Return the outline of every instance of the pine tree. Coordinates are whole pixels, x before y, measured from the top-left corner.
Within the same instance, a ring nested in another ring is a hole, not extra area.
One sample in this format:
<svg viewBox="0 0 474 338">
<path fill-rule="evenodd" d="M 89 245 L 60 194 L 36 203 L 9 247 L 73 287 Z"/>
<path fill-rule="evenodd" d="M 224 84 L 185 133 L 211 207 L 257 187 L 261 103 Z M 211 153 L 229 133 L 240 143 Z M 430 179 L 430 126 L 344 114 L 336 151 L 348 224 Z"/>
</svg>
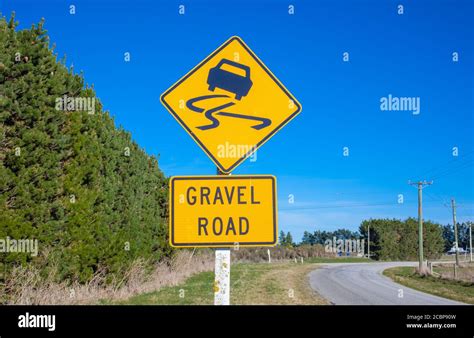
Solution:
<svg viewBox="0 0 474 338">
<path fill-rule="evenodd" d="M 147 155 L 132 139 L 129 133 L 115 126 L 113 119 L 108 112 L 104 112 L 92 88 L 85 85 L 83 77 L 65 66 L 65 59 L 59 62 L 41 21 L 27 30 L 17 31 L 13 13 L 10 19 L 0 18 L 0 238 L 38 239 L 40 250 L 38 257 L 25 254 L 1 254 L 0 263 L 10 268 L 17 264 L 33 264 L 47 271 L 54 263 L 59 265 L 59 279 L 86 281 L 100 268 L 110 273 L 121 273 L 134 259 L 141 258 L 156 261 L 172 253 L 167 241 L 167 180 L 159 168 L 156 158 Z M 95 99 L 95 114 L 84 111 L 66 111 L 57 109 L 57 100 L 65 96 Z"/>
<path fill-rule="evenodd" d="M 279 245 L 281 246 L 285 246 L 286 244 L 286 234 L 282 231 L 280 231 L 279 238 Z"/>
<path fill-rule="evenodd" d="M 290 247 L 294 246 L 294 243 L 293 238 L 290 232 L 287 232 L 286 239 L 286 245 Z"/>
</svg>

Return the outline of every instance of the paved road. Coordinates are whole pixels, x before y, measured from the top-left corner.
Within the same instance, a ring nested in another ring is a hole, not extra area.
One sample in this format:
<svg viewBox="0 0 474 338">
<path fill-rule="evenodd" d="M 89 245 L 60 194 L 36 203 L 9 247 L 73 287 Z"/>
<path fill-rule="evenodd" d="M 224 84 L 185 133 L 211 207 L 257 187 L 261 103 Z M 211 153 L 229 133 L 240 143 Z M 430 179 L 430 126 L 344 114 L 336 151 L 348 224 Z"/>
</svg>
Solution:
<svg viewBox="0 0 474 338">
<path fill-rule="evenodd" d="M 343 263 L 327 264 L 310 273 L 310 284 L 312 288 L 329 301 L 334 304 L 341 305 L 456 305 L 460 305 L 464 303 L 454 301 L 420 292 L 394 282 L 389 278 L 383 275 L 381 272 L 387 268 L 398 266 L 417 266 L 416 262 L 386 262 L 381 263 Z M 399 290 L 403 289 L 403 297 L 399 298 Z"/>
</svg>

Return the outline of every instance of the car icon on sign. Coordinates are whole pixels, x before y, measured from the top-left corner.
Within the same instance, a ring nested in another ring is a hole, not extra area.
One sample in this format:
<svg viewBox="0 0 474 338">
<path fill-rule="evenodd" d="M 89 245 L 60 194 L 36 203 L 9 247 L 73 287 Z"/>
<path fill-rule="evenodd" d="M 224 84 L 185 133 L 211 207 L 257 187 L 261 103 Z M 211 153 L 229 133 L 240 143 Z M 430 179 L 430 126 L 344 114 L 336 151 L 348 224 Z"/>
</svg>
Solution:
<svg viewBox="0 0 474 338">
<path fill-rule="evenodd" d="M 218 88 L 234 93 L 237 100 L 240 100 L 242 97 L 247 95 L 253 84 L 250 78 L 250 69 L 248 66 L 226 59 L 222 59 L 216 66 L 210 69 L 207 81 L 209 91 L 213 91 Z M 240 75 L 223 69 L 221 67 L 225 65 L 229 65 L 235 68 L 245 71 L 245 76 Z"/>
</svg>

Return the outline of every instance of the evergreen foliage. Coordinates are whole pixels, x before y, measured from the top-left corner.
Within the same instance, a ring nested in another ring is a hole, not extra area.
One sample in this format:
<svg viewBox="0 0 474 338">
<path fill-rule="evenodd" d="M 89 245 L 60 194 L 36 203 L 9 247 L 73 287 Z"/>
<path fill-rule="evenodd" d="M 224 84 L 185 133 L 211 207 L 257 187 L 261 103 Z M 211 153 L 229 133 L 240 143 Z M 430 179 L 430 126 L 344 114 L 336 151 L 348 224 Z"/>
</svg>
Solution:
<svg viewBox="0 0 474 338">
<path fill-rule="evenodd" d="M 291 247 L 295 246 L 295 244 L 293 240 L 293 238 L 290 232 L 287 232 L 286 234 L 282 231 L 280 231 L 279 240 L 279 245 L 283 247 Z"/>
<path fill-rule="evenodd" d="M 121 128 L 116 128 L 112 117 L 104 111 L 92 88 L 85 86 L 83 76 L 76 74 L 65 66 L 65 61 L 58 61 L 41 22 L 26 30 L 17 31 L 13 13 L 11 19 L 0 17 L 0 238 L 39 239 L 39 253 L 37 257 L 22 253 L 0 254 L 0 265 L 7 269 L 19 264 L 33 264 L 42 268 L 45 273 L 56 263 L 59 279 L 86 281 L 99 269 L 112 273 L 122 273 L 134 259 L 143 258 L 153 262 L 171 254 L 167 236 L 167 180 L 159 169 L 157 159 L 146 154 L 132 139 L 130 134 Z M 91 98 L 95 100 L 95 114 L 84 111 L 62 111 L 56 109 L 57 98 L 68 97 Z"/>
<path fill-rule="evenodd" d="M 302 238 L 301 245 L 317 245 L 315 244 L 325 245 L 326 240 L 330 240 L 333 241 L 334 237 L 338 240 L 350 240 L 359 239 L 360 236 L 358 232 L 353 232 L 347 229 L 338 229 L 334 231 L 325 231 L 317 230 L 312 233 L 305 231 Z"/>
<path fill-rule="evenodd" d="M 459 248 L 462 248 L 468 250 L 470 247 L 470 242 L 469 231 L 470 223 L 461 222 L 463 223 L 457 222 L 458 234 L 458 244 Z M 449 224 L 444 226 L 443 227 L 443 237 L 445 240 L 445 245 L 444 249 L 446 252 L 453 248 L 455 240 L 454 229 L 453 225 Z"/>
<path fill-rule="evenodd" d="M 375 259 L 386 260 L 418 260 L 418 220 L 414 218 L 409 218 L 404 221 L 393 219 L 372 219 L 363 221 L 358 230 L 363 238 L 367 238 L 368 229 L 370 226 L 370 253 Z M 435 259 L 440 257 L 443 252 L 445 243 L 443 236 L 443 229 L 441 225 L 430 221 L 423 221 L 423 246 L 425 259 Z"/>
</svg>

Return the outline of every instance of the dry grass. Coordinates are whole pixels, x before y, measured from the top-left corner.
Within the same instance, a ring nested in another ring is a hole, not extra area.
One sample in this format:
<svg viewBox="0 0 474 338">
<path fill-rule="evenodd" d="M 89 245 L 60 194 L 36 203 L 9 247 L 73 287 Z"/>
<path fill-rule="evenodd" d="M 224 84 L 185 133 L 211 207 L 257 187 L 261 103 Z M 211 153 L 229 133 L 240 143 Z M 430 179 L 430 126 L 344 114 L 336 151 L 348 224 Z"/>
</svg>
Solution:
<svg viewBox="0 0 474 338">
<path fill-rule="evenodd" d="M 231 281 L 232 285 L 231 300 L 231 304 L 262 305 L 301 305 L 328 304 L 325 300 L 311 289 L 309 282 L 309 273 L 319 266 L 315 264 L 274 263 L 270 264 L 245 264 L 237 267 L 237 279 Z"/>
<path fill-rule="evenodd" d="M 207 252 L 194 255 L 189 251 L 179 251 L 173 259 L 157 264 L 151 273 L 146 273 L 146 262 L 138 259 L 121 278 L 117 278 L 110 283 L 105 283 L 105 275 L 100 271 L 86 284 L 75 283 L 71 284 L 54 282 L 53 273 L 45 278 L 40 276 L 39 270 L 19 267 L 13 270 L 4 287 L 0 289 L 0 298 L 4 304 L 29 305 L 43 305 L 50 304 L 54 305 L 69 304 L 79 305 L 90 304 L 96 304 L 103 299 L 118 301 L 130 298 L 135 295 L 158 290 L 163 287 L 176 285 L 184 281 L 190 276 L 196 273 L 213 270 L 214 264 L 214 257 Z"/>
<path fill-rule="evenodd" d="M 52 266 L 50 275 L 45 277 L 40 270 L 30 267 L 16 267 L 9 275 L 5 285 L 0 285 L 0 304 L 35 305 L 77 305 L 109 303 L 121 303 L 136 296 L 155 292 L 184 283 L 188 278 L 199 273 L 212 271 L 214 267 L 214 250 L 201 249 L 194 256 L 189 250 L 178 250 L 174 258 L 156 265 L 150 273 L 149 263 L 139 259 L 122 275 L 110 281 L 110 276 L 104 271 L 98 271 L 90 281 L 85 284 L 65 282 L 58 283 L 55 279 L 56 271 Z M 286 248 L 278 247 L 270 248 L 273 264 L 244 264 L 241 268 L 233 269 L 237 283 L 235 290 L 242 290 L 237 303 L 246 304 L 322 304 L 320 300 L 309 287 L 305 269 L 310 269 L 307 264 L 301 266 L 287 263 L 297 257 L 304 257 L 306 262 L 316 263 L 320 260 L 334 259 L 333 255 L 328 256 L 321 245 L 310 247 Z M 267 262 L 267 248 L 242 248 L 238 251 L 232 251 L 232 262 Z M 293 297 L 287 296 L 292 289 Z M 245 284 L 239 288 L 239 283 Z"/>
<path fill-rule="evenodd" d="M 436 277 L 428 275 L 421 276 L 417 274 L 414 267 L 395 267 L 384 270 L 383 274 L 389 277 L 398 283 L 420 291 L 466 303 L 474 304 L 474 284 L 470 282 Z"/>
<path fill-rule="evenodd" d="M 459 267 L 456 270 L 457 273 L 456 280 L 469 282 L 474 283 L 474 263 L 461 263 Z M 448 279 L 454 279 L 454 264 L 439 264 L 434 267 L 434 272 L 440 275 L 441 278 Z"/>
<path fill-rule="evenodd" d="M 306 245 L 295 247 L 285 247 L 279 246 L 268 248 L 263 247 L 251 248 L 241 248 L 238 250 L 232 250 L 232 261 L 234 262 L 238 261 L 243 263 L 248 262 L 248 263 L 253 262 L 255 263 L 260 262 L 268 262 L 268 251 L 269 249 L 272 261 L 287 261 L 292 260 L 295 258 L 300 259 L 301 257 L 305 259 L 312 258 L 334 258 L 334 254 L 326 252 L 323 245 L 317 244 L 315 245 Z"/>
<path fill-rule="evenodd" d="M 312 290 L 309 284 L 309 272 L 317 268 L 318 264 L 301 264 L 276 262 L 278 263 L 235 263 L 231 269 L 230 303 L 234 305 L 300 305 L 327 304 L 327 302 Z M 117 304 L 144 305 L 212 305 L 214 300 L 213 285 L 215 275 L 211 272 L 204 272 L 195 275 L 175 287 L 165 287 L 158 291 L 134 296 L 127 300 L 114 303 Z"/>
</svg>

